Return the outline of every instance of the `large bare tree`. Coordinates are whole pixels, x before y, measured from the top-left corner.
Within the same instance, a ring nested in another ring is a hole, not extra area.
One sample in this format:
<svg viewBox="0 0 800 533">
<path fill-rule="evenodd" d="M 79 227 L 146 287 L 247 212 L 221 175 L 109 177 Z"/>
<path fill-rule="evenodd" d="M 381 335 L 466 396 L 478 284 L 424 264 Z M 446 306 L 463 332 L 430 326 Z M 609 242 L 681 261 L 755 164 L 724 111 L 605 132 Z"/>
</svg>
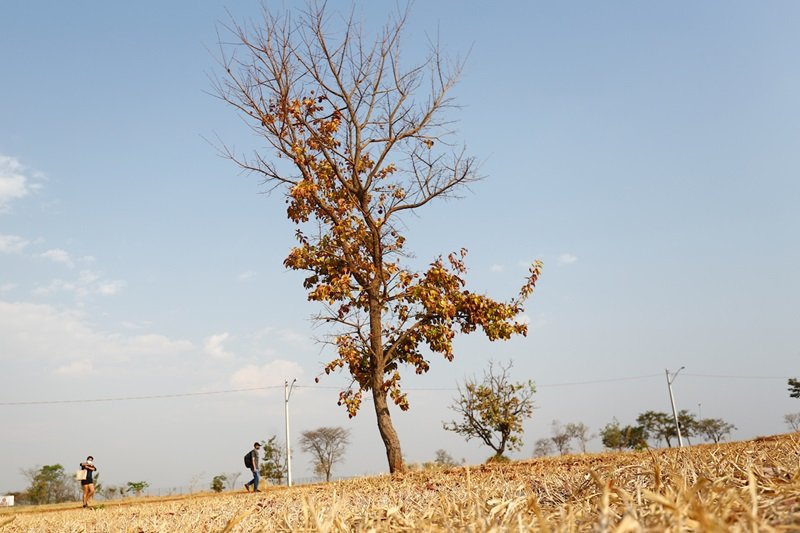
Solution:
<svg viewBox="0 0 800 533">
<path fill-rule="evenodd" d="M 435 44 L 417 65 L 401 59 L 401 36 L 409 11 L 397 13 L 372 40 L 354 19 L 326 14 L 324 3 L 297 14 L 265 11 L 259 24 L 228 24 L 232 43 L 220 45 L 223 72 L 215 85 L 220 97 L 237 109 L 268 149 L 243 154 L 223 145 L 223 151 L 243 169 L 260 175 L 268 189 L 285 193 L 288 217 L 297 225 L 297 243 L 284 262 L 288 268 L 308 273 L 303 283 L 310 300 L 322 303 L 322 311 L 315 317 L 331 326 L 327 341 L 337 354 L 324 368 L 326 374 L 344 367 L 352 377 L 351 385 L 340 392 L 339 401 L 354 417 L 366 392 L 370 392 L 391 472 L 403 469 L 401 446 L 387 407 L 389 398 L 404 411 L 409 406 L 400 386 L 400 368 L 406 364 L 422 375 L 429 369 L 428 354 L 437 353 L 452 361 L 452 340 L 456 332 L 469 333 L 480 327 L 491 340 L 510 338 L 514 334 L 527 334 L 527 325 L 517 319 L 525 299 L 532 294 L 542 264 L 533 264 L 518 296 L 504 303 L 464 289 L 465 250 L 434 259 L 426 271 L 415 271 L 406 266 L 403 218 L 435 200 L 454 196 L 458 190 L 478 178 L 474 159 L 448 141 L 452 126 L 448 111 L 454 107 L 449 95 L 460 74 L 461 63 L 447 61 Z"/>
</svg>

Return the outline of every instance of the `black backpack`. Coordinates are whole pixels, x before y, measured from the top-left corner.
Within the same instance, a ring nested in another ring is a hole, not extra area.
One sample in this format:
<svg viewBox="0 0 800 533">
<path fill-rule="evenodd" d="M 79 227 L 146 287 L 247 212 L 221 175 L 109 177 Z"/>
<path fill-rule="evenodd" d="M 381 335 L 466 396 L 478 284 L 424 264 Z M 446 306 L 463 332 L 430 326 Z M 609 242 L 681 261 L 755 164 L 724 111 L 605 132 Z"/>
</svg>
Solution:
<svg viewBox="0 0 800 533">
<path fill-rule="evenodd" d="M 252 450 L 247 452 L 247 453 L 244 457 L 244 463 L 246 467 L 246 468 L 251 469 L 253 468 L 252 455 Z"/>
</svg>

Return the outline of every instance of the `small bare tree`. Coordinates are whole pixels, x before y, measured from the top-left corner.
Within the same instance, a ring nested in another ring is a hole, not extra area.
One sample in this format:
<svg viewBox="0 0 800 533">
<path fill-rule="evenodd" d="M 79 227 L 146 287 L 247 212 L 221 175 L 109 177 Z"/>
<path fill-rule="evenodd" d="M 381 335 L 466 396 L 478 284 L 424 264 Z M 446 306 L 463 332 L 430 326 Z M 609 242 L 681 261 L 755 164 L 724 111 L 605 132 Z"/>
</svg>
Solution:
<svg viewBox="0 0 800 533">
<path fill-rule="evenodd" d="M 551 440 L 552 439 L 543 438 L 536 440 L 534 447 L 533 453 L 533 457 L 544 457 L 552 454 L 554 450 L 553 444 Z"/>
<path fill-rule="evenodd" d="M 303 451 L 310 453 L 313 457 L 314 471 L 317 475 L 325 477 L 326 482 L 330 480 L 332 470 L 334 465 L 342 459 L 349 441 L 349 431 L 339 427 L 322 427 L 315 430 L 302 432 L 300 442 Z"/>
<path fill-rule="evenodd" d="M 800 431 L 800 412 L 798 413 L 787 414 L 784 416 L 784 420 L 790 429 L 795 432 Z"/>
<path fill-rule="evenodd" d="M 570 438 L 578 442 L 581 452 L 585 454 L 588 441 L 595 437 L 590 432 L 589 428 L 582 421 L 577 423 L 568 423 L 565 428 L 566 433 L 570 436 Z"/>
<path fill-rule="evenodd" d="M 496 365 L 491 361 L 481 383 L 474 379 L 466 381 L 463 387 L 459 386 L 459 397 L 450 408 L 460 416 L 461 422 L 454 421 L 444 424 L 444 429 L 458 433 L 469 439 L 476 438 L 495 451 L 495 459 L 504 459 L 504 451 L 522 448 L 523 421 L 532 416 L 535 387 L 532 381 L 514 383 L 510 381 L 509 371 L 513 364 L 509 361 L 507 365 Z"/>
<path fill-rule="evenodd" d="M 190 479 L 189 484 L 189 493 L 193 493 L 196 491 L 202 480 L 205 476 L 205 472 L 195 473 Z"/>
<path fill-rule="evenodd" d="M 118 493 L 120 497 L 124 494 L 125 489 L 123 487 L 111 485 L 107 485 L 109 486 L 104 486 L 101 492 L 104 499 L 112 499 L 117 496 Z"/>
<path fill-rule="evenodd" d="M 560 454 L 563 455 L 570 452 L 570 442 L 572 437 L 568 431 L 561 424 L 558 420 L 553 420 L 551 426 L 552 435 L 551 440 Z"/>
<path fill-rule="evenodd" d="M 437 466 L 448 467 L 453 467 L 458 465 L 455 459 L 444 449 L 438 449 L 435 453 L 435 457 L 434 462 Z"/>
<path fill-rule="evenodd" d="M 238 471 L 226 474 L 225 478 L 225 482 L 228 490 L 234 490 L 236 487 L 236 483 L 243 472 Z"/>
</svg>

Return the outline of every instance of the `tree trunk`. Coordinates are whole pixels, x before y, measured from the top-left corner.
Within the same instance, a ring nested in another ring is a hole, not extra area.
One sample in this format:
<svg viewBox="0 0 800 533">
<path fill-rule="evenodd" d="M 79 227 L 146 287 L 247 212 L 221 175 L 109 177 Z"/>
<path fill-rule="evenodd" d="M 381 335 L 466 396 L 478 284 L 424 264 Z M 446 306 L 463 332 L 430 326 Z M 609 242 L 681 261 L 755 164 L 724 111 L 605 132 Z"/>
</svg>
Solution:
<svg viewBox="0 0 800 533">
<path fill-rule="evenodd" d="M 385 446 L 390 473 L 402 472 L 403 468 L 403 462 L 399 438 L 393 426 L 388 408 L 387 395 L 384 389 L 384 372 L 385 364 L 382 339 L 382 322 L 381 307 L 376 295 L 377 289 L 370 296 L 369 306 L 370 322 L 370 340 L 373 362 L 371 386 L 378 428 Z"/>
<path fill-rule="evenodd" d="M 497 446 L 492 446 L 496 453 L 497 457 L 503 456 L 505 449 L 507 440 L 507 436 L 503 434 L 500 444 Z"/>
<path fill-rule="evenodd" d="M 386 392 L 383 389 L 383 383 L 382 376 L 377 376 L 377 379 L 373 379 L 373 401 L 375 409 L 379 431 L 385 446 L 390 473 L 402 472 L 403 468 L 403 462 L 399 438 L 393 426 L 388 408 Z"/>
</svg>

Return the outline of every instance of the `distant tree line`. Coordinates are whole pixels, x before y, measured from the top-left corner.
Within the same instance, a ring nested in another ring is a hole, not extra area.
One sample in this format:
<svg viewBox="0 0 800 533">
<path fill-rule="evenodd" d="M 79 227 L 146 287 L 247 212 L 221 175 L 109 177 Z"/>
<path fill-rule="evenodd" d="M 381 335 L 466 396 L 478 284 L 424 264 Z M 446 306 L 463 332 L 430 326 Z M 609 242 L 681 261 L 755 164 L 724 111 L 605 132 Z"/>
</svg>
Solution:
<svg viewBox="0 0 800 533">
<path fill-rule="evenodd" d="M 557 453 L 563 455 L 571 452 L 573 444 L 578 444 L 578 452 L 585 453 L 587 442 L 596 436 L 600 437 L 605 448 L 618 451 L 626 449 L 637 450 L 665 444 L 670 447 L 677 442 L 677 433 L 673 417 L 665 412 L 646 411 L 638 416 L 635 424 L 623 425 L 615 418 L 599 431 L 598 435 L 591 434 L 588 427 L 582 423 L 570 423 L 563 425 L 555 419 L 551 425 L 552 437 L 536 440 L 533 451 L 533 457 L 541 457 Z M 718 443 L 729 435 L 737 427 L 721 419 L 697 419 L 686 409 L 677 414 L 682 436 L 691 444 L 691 438 L 699 438 L 707 442 Z"/>
<path fill-rule="evenodd" d="M 640 449 L 656 445 L 666 444 L 667 447 L 672 447 L 673 443 L 677 444 L 678 434 L 674 417 L 667 413 L 652 411 L 646 411 L 638 416 L 635 425 L 627 425 L 623 426 L 615 419 L 600 431 L 600 436 L 604 446 L 609 449 L 615 450 L 630 449 Z M 694 437 L 709 442 L 717 443 L 729 436 L 736 427 L 720 418 L 712 418 L 698 419 L 687 410 L 681 410 L 677 416 L 682 438 L 683 436 L 690 445 Z"/>
<path fill-rule="evenodd" d="M 460 461 L 456 461 L 448 451 L 444 449 L 436 449 L 433 460 L 421 462 L 407 462 L 406 464 L 408 471 L 430 470 L 454 468 L 466 463 L 466 461 L 463 457 Z"/>
<path fill-rule="evenodd" d="M 29 484 L 26 490 L 8 493 L 15 497 L 15 502 L 22 504 L 36 505 L 60 503 L 72 501 L 80 501 L 81 497 L 80 484 L 61 464 L 54 464 L 21 469 L 22 474 L 27 478 Z M 106 499 L 111 499 L 129 494 L 140 495 L 150 485 L 145 481 L 128 482 L 127 487 L 108 485 L 103 485 L 100 481 L 100 474 L 95 473 L 94 477 L 95 491 Z"/>
</svg>

